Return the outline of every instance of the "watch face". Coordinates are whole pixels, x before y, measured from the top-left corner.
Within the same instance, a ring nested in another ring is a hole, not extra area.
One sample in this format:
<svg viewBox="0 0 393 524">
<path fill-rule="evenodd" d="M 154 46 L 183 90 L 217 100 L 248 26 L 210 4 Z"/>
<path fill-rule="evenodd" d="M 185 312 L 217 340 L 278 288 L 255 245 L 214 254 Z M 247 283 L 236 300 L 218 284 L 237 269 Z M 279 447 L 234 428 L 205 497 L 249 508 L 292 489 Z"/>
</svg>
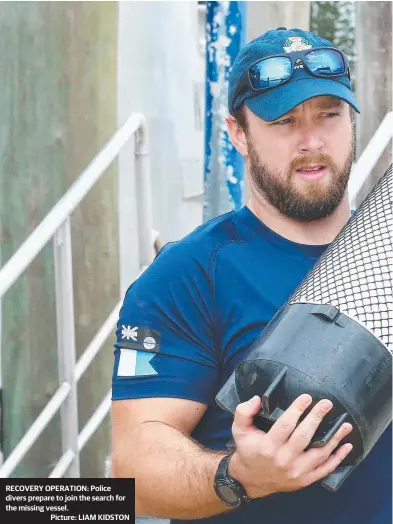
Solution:
<svg viewBox="0 0 393 524">
<path fill-rule="evenodd" d="M 228 504 L 232 506 L 236 506 L 239 505 L 239 497 L 234 493 L 233 488 L 225 484 L 217 485 L 217 489 L 219 493 L 221 498 Z"/>
</svg>

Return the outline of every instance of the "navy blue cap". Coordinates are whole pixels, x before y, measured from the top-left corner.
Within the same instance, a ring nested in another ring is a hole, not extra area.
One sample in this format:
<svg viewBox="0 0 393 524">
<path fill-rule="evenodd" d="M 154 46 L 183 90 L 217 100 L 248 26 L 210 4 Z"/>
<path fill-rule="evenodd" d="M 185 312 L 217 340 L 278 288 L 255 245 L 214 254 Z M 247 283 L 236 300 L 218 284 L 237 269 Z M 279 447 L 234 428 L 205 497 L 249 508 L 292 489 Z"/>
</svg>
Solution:
<svg viewBox="0 0 393 524">
<path fill-rule="evenodd" d="M 278 29 L 269 31 L 244 46 L 236 57 L 229 76 L 228 99 L 228 107 L 231 114 L 244 103 L 256 115 L 266 121 L 272 121 L 277 119 L 292 110 L 298 105 L 312 98 L 319 96 L 333 96 L 341 99 L 348 103 L 359 113 L 358 104 L 352 90 L 351 83 L 347 75 L 330 79 L 312 76 L 306 68 L 294 70 L 291 79 L 282 85 L 270 89 L 264 92 L 257 92 L 250 87 L 234 98 L 237 85 L 244 71 L 249 69 L 252 65 L 260 59 L 276 54 L 320 47 L 334 47 L 331 42 L 312 33 L 296 28 L 288 30 L 284 27 L 279 27 Z"/>
</svg>

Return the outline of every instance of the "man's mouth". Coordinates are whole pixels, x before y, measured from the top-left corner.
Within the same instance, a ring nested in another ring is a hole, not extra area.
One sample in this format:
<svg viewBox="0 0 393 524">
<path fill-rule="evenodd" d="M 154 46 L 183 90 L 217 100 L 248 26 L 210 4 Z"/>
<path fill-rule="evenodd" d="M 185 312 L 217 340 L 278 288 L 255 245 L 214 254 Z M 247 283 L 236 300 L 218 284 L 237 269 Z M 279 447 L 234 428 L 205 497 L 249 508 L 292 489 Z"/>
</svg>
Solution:
<svg viewBox="0 0 393 524">
<path fill-rule="evenodd" d="M 319 165 L 313 165 L 303 166 L 295 171 L 302 175 L 302 177 L 308 180 L 320 180 L 326 172 L 327 166 L 317 164 Z"/>
</svg>

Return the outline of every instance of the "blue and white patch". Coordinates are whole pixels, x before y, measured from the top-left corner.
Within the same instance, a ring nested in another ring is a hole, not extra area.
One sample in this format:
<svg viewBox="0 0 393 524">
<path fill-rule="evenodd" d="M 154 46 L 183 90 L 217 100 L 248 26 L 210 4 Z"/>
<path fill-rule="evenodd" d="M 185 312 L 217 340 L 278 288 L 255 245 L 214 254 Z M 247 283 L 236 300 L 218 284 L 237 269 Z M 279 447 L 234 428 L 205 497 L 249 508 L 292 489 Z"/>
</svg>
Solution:
<svg viewBox="0 0 393 524">
<path fill-rule="evenodd" d="M 144 328 L 136 326 L 122 325 L 121 328 L 121 340 L 120 345 L 125 348 L 152 352 L 156 353 L 160 351 L 161 336 L 159 332 L 148 328 Z"/>
<path fill-rule="evenodd" d="M 121 325 L 121 331 L 120 354 L 117 375 L 119 377 L 147 376 L 152 375 L 158 375 L 151 363 L 155 353 L 160 351 L 161 336 L 159 332 L 148 328 L 143 328 L 138 326 L 126 325 Z"/>
<path fill-rule="evenodd" d="M 127 377 L 140 376 L 157 375 L 157 373 L 150 362 L 155 356 L 151 352 L 139 351 L 126 348 L 120 348 L 120 354 L 117 375 L 119 377 Z"/>
</svg>

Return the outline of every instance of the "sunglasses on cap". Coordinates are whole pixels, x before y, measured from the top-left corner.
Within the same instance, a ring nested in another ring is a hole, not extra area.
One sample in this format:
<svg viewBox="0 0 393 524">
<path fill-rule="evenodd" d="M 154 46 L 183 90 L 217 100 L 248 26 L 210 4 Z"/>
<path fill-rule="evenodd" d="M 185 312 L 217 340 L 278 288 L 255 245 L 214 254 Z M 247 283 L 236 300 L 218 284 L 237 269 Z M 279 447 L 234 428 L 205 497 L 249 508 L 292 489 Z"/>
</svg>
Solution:
<svg viewBox="0 0 393 524">
<path fill-rule="evenodd" d="M 256 62 L 243 73 L 239 80 L 234 96 L 234 109 L 241 104 L 236 104 L 236 100 L 240 95 L 251 87 L 257 93 L 282 85 L 291 79 L 294 70 L 303 64 L 310 74 L 316 77 L 323 78 L 333 78 L 345 76 L 350 80 L 350 70 L 348 61 L 345 55 L 340 51 L 334 48 L 328 47 L 323 47 L 306 50 L 272 55 L 261 59 Z"/>
</svg>

